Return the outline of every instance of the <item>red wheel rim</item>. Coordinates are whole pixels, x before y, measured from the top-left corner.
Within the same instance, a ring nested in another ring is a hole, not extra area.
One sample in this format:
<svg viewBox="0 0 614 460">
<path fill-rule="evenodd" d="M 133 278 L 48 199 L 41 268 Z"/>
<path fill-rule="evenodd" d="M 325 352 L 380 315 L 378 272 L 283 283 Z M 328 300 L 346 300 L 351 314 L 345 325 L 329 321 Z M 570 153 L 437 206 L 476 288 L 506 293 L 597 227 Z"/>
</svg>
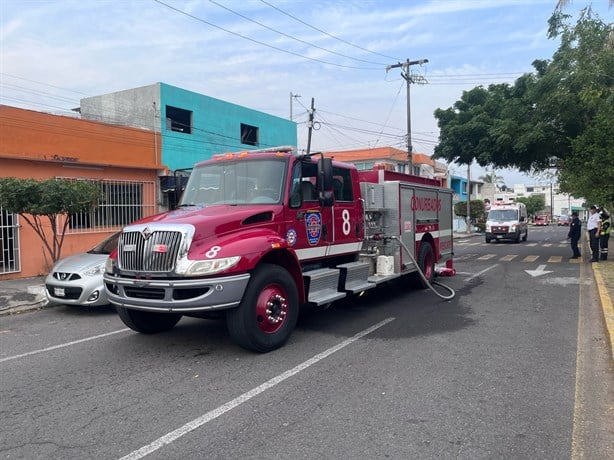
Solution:
<svg viewBox="0 0 614 460">
<path fill-rule="evenodd" d="M 256 321 L 260 329 L 266 333 L 275 333 L 282 327 L 287 317 L 288 309 L 287 296 L 282 286 L 275 284 L 271 284 L 263 289 L 258 298 L 256 304 Z"/>
</svg>

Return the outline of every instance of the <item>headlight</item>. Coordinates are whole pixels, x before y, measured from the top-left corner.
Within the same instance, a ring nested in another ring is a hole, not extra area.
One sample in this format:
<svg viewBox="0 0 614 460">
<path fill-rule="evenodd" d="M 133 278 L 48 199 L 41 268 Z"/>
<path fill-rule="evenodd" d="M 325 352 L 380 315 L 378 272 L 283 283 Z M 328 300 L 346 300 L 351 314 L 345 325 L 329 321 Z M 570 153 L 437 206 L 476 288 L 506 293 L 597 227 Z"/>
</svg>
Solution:
<svg viewBox="0 0 614 460">
<path fill-rule="evenodd" d="M 96 266 L 92 267 L 87 270 L 83 272 L 83 275 L 87 277 L 94 276 L 98 274 L 102 273 L 105 268 L 105 263 L 103 263 Z"/>
<path fill-rule="evenodd" d="M 512 224 L 514 225 L 511 225 L 511 229 L 512 233 L 514 231 L 516 231 L 516 224 Z"/>
<path fill-rule="evenodd" d="M 114 263 L 115 265 L 115 259 L 114 259 L 110 257 L 106 259 L 104 267 L 106 273 L 111 274 L 113 273 Z"/>
<path fill-rule="evenodd" d="M 241 257 L 239 256 L 225 258 L 196 261 L 190 261 L 183 274 L 187 276 L 199 276 L 215 274 L 226 270 L 232 267 L 238 263 Z M 179 272 L 179 266 L 177 271 Z"/>
<path fill-rule="evenodd" d="M 491 232 L 491 226 L 490 224 L 486 224 L 486 230 L 487 232 Z"/>
</svg>

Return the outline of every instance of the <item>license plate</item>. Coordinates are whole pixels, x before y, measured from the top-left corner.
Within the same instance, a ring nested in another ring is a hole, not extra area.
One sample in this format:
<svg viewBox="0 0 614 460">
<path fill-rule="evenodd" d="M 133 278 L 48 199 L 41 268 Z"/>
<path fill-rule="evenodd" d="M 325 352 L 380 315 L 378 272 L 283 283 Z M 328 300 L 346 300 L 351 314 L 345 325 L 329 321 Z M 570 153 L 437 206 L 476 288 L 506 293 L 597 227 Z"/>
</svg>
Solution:
<svg viewBox="0 0 614 460">
<path fill-rule="evenodd" d="M 503 236 L 501 235 L 497 235 L 496 238 L 498 239 L 502 239 Z"/>
<path fill-rule="evenodd" d="M 58 297 L 64 297 L 65 295 L 65 289 L 63 288 L 54 288 L 54 295 Z"/>
</svg>

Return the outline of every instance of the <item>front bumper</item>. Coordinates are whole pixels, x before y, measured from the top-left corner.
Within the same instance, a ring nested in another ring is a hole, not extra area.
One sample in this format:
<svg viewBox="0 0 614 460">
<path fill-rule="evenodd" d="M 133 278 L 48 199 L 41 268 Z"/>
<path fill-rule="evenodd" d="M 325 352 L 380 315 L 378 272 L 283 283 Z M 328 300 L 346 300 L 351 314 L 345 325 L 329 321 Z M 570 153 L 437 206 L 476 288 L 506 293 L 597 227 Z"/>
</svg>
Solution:
<svg viewBox="0 0 614 460">
<path fill-rule="evenodd" d="M 102 275 L 98 275 L 97 277 L 83 278 L 77 281 L 61 281 L 49 276 L 45 279 L 45 292 L 47 300 L 53 304 L 59 304 L 81 306 L 100 306 L 109 304 L 102 281 Z"/>
<path fill-rule="evenodd" d="M 486 232 L 485 235 L 487 239 L 498 240 L 515 240 L 520 237 L 520 232 L 518 231 L 514 231 L 516 232 L 505 232 L 501 233 L 495 232 Z"/>
<path fill-rule="evenodd" d="M 249 274 L 203 279 L 141 279 L 119 277 L 104 273 L 105 291 L 110 302 L 119 306 L 131 309 L 164 312 L 187 313 L 226 309 L 235 307 L 240 303 L 250 278 Z"/>
</svg>

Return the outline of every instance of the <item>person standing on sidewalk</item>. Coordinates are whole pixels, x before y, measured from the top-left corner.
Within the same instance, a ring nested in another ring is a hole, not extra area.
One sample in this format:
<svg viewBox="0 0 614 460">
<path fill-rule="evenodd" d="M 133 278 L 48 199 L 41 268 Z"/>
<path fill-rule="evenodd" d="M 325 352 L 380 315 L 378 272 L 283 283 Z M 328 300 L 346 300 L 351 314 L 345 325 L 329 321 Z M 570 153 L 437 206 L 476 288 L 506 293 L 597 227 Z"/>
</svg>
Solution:
<svg viewBox="0 0 614 460">
<path fill-rule="evenodd" d="M 587 229 L 589 236 L 590 246 L 592 254 L 591 262 L 599 262 L 599 239 L 601 219 L 597 212 L 597 208 L 594 205 L 589 208 L 589 215 L 587 223 Z"/>
<path fill-rule="evenodd" d="M 567 238 L 571 240 L 571 247 L 573 254 L 571 259 L 575 259 L 580 258 L 581 254 L 578 248 L 578 243 L 580 239 L 581 235 L 581 222 L 578 216 L 578 212 L 574 211 L 572 214 L 572 219 L 570 225 L 570 227 Z"/>
<path fill-rule="evenodd" d="M 608 245 L 611 229 L 610 217 L 605 211 L 601 211 L 601 221 L 599 238 L 600 248 L 600 260 L 607 260 L 608 252 Z"/>
</svg>

